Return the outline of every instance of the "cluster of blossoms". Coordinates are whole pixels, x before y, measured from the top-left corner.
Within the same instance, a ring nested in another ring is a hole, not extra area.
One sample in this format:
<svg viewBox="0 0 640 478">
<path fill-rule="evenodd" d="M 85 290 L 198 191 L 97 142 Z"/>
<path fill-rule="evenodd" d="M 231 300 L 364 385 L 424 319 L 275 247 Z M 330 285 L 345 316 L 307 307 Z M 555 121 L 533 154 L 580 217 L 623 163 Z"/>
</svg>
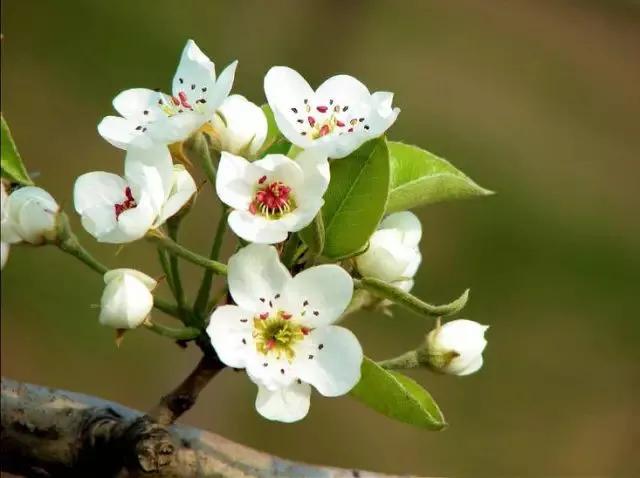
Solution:
<svg viewBox="0 0 640 478">
<path fill-rule="evenodd" d="M 381 135 L 395 122 L 400 110 L 392 106 L 393 93 L 369 91 L 360 81 L 348 75 L 333 76 L 314 91 L 299 73 L 287 67 L 271 67 L 264 80 L 265 94 L 279 132 L 294 146 L 289 154 L 265 154 L 268 123 L 263 109 L 239 95 L 230 95 L 237 65 L 235 61 L 216 76 L 214 63 L 189 39 L 182 54 L 169 94 L 142 88 L 126 90 L 116 96 L 112 104 L 120 116 L 106 116 L 97 127 L 104 140 L 126 151 L 123 176 L 101 171 L 85 173 L 75 181 L 73 203 L 85 230 L 101 243 L 125 244 L 162 231 L 162 225 L 193 202 L 198 188 L 186 166 L 173 161 L 183 159 L 182 144 L 197 134 L 206 134 L 219 158 L 215 180 L 216 194 L 229 209 L 228 226 L 246 244 L 228 260 L 229 304 L 215 307 L 205 329 L 220 360 L 229 367 L 243 369 L 258 388 L 256 408 L 266 418 L 287 422 L 301 420 L 309 410 L 311 387 L 329 397 L 347 394 L 360 380 L 363 351 L 355 334 L 336 324 L 353 299 L 354 278 L 341 265 L 326 264 L 309 267 L 293 275 L 281 261 L 281 243 L 310 224 L 320 212 L 331 180 L 330 163 L 351 154 L 366 142 Z M 421 261 L 419 246 L 422 234 L 421 223 L 413 213 L 406 211 L 387 215 L 370 238 L 367 250 L 353 260 L 356 276 L 378 279 L 408 293 Z M 7 243 L 25 241 L 36 245 L 54 239 L 58 206 L 53 198 L 39 187 L 24 187 L 7 196 L 2 188 L 2 264 L 6 259 Z M 119 329 L 132 329 L 144 323 L 153 309 L 156 280 L 134 269 L 115 269 L 104 274 L 105 287 L 101 302 L 100 323 Z M 430 365 L 440 371 L 464 376 L 481 368 L 485 326 L 469 321 L 457 320 L 436 328 L 427 336 L 426 347 Z"/>
</svg>

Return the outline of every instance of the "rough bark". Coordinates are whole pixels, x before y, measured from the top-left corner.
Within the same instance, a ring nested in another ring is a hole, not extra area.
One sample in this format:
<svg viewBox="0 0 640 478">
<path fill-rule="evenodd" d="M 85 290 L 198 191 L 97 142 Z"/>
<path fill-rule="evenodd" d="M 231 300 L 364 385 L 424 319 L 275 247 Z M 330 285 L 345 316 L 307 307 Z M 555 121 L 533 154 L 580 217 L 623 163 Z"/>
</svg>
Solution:
<svg viewBox="0 0 640 478">
<path fill-rule="evenodd" d="M 389 476 L 357 470 L 349 470 L 295 463 L 232 442 L 218 435 L 183 425 L 162 426 L 143 413 L 99 398 L 22 383 L 3 378 L 1 390 L 2 404 L 0 463 L 3 471 L 26 476 L 41 477 L 217 477 L 280 477 L 313 478 L 345 477 L 380 478 Z M 205 377 L 213 369 L 205 366 Z M 172 410 L 171 405 L 162 410 Z"/>
</svg>

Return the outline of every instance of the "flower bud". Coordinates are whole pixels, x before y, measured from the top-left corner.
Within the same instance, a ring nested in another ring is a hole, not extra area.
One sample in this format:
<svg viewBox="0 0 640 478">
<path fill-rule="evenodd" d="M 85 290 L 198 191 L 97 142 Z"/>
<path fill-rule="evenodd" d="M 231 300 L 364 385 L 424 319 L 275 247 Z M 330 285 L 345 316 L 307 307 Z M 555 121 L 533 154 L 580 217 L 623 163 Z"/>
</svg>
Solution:
<svg viewBox="0 0 640 478">
<path fill-rule="evenodd" d="M 33 244 L 41 244 L 47 240 L 52 240 L 56 235 L 56 217 L 59 207 L 53 197 L 40 187 L 28 186 L 13 191 L 2 204 L 2 241 L 10 244 L 24 241 Z"/>
<path fill-rule="evenodd" d="M 393 213 L 383 220 L 378 229 L 370 238 L 369 247 L 364 253 L 356 257 L 356 265 L 361 275 L 365 277 L 371 277 L 390 282 L 408 292 L 413 285 L 413 278 L 421 262 L 421 256 L 418 245 L 422 235 L 421 224 L 417 217 L 409 211 Z"/>
<path fill-rule="evenodd" d="M 481 368 L 483 361 L 482 353 L 487 344 L 484 334 L 489 327 L 470 320 L 458 319 L 438 326 L 427 335 L 424 349 L 419 351 L 420 361 L 434 369 L 443 373 L 461 376 L 472 374 Z"/>
<path fill-rule="evenodd" d="M 3 241 L 0 244 L 0 269 L 4 268 L 4 264 L 5 265 L 8 258 L 9 250 L 9 244 Z M 2 223 L 4 224 L 5 212 L 5 203 L 7 196 L 4 183 L 0 181 L 0 207 L 2 219 Z"/>
<path fill-rule="evenodd" d="M 266 139 L 268 127 L 266 118 L 261 108 L 240 95 L 230 95 L 218 109 L 212 120 L 213 127 L 217 135 L 220 150 L 243 156 L 255 156 Z"/>
<path fill-rule="evenodd" d="M 106 285 L 101 300 L 101 309 L 99 320 L 101 324 L 118 329 L 131 329 L 141 325 L 152 309 L 154 300 L 151 291 L 156 287 L 157 283 L 154 279 L 136 270 L 130 269 L 115 269 L 104 274 L 104 281 Z"/>
</svg>

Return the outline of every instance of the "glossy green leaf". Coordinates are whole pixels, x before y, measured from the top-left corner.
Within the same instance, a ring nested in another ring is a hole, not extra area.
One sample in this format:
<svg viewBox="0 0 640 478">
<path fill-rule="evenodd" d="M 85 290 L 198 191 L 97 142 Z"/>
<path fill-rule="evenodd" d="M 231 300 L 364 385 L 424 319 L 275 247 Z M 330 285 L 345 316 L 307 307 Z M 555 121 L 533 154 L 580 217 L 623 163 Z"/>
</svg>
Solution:
<svg viewBox="0 0 640 478">
<path fill-rule="evenodd" d="M 1 165 L 2 177 L 6 178 L 12 181 L 27 185 L 32 185 L 33 183 L 28 174 L 16 147 L 7 124 L 3 116 L 0 116 L 1 128 Z"/>
<path fill-rule="evenodd" d="M 391 172 L 391 184 L 387 212 L 399 211 L 437 202 L 489 195 L 493 193 L 477 184 L 447 161 L 432 154 L 418 147 L 398 142 L 388 142 Z"/>
<path fill-rule="evenodd" d="M 433 430 L 440 430 L 447 426 L 444 417 L 430 394 L 411 378 L 396 372 L 388 371 L 382 368 L 366 356 L 362 365 L 362 376 L 360 381 L 350 393 L 354 397 L 366 405 L 383 414 L 396 420 L 416 426 Z"/>
<path fill-rule="evenodd" d="M 331 161 L 331 182 L 324 197 L 325 203 L 322 212 L 325 234 L 323 254 L 326 258 L 337 259 L 353 255 L 365 247 L 369 238 L 378 225 L 385 211 L 389 185 L 389 166 L 388 151 L 385 138 L 377 138 L 366 143 L 348 157 Z M 310 229 L 304 229 L 300 235 L 308 246 Z"/>
<path fill-rule="evenodd" d="M 272 111 L 268 104 L 265 104 L 261 107 L 266 117 L 268 125 L 268 130 L 266 139 L 257 157 L 261 158 L 268 154 L 287 154 L 292 144 L 281 134 L 278 128 Z"/>
</svg>

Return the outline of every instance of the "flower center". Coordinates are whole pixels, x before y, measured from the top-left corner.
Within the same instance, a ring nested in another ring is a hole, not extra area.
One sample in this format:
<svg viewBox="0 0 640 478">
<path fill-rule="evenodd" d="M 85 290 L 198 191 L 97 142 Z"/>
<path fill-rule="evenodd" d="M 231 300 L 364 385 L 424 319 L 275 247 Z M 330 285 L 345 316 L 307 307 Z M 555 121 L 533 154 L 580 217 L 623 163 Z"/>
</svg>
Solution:
<svg viewBox="0 0 640 478">
<path fill-rule="evenodd" d="M 202 97 L 196 100 L 195 104 L 191 104 L 185 92 L 184 91 L 180 91 L 177 96 L 169 96 L 159 92 L 158 107 L 166 116 L 171 117 L 186 111 L 194 111 L 199 113 L 202 112 L 202 105 L 206 104 L 206 99 Z M 204 88 L 203 95 L 207 88 Z"/>
<path fill-rule="evenodd" d="M 303 106 L 290 108 L 298 124 L 303 128 L 300 134 L 304 136 L 308 135 L 314 140 L 325 136 L 335 132 L 339 135 L 347 133 L 352 133 L 361 127 L 365 130 L 369 130 L 370 126 L 366 122 L 366 118 L 354 116 L 353 112 L 349 109 L 349 105 L 339 105 L 332 98 L 326 104 L 320 103 L 314 106 L 311 105 L 308 99 L 304 99 Z"/>
<path fill-rule="evenodd" d="M 280 181 L 275 181 L 267 184 L 267 177 L 263 176 L 258 181 L 258 187 L 253 200 L 249 207 L 249 211 L 253 214 L 260 214 L 268 219 L 277 219 L 290 212 L 296 207 L 295 202 L 291 194 L 291 188 Z"/>
<path fill-rule="evenodd" d="M 136 201 L 131 192 L 131 188 L 127 186 L 124 191 L 125 195 L 125 200 L 121 203 L 116 203 L 114 206 L 116 221 L 122 213 L 127 210 L 137 207 Z"/>
<path fill-rule="evenodd" d="M 272 353 L 279 359 L 284 355 L 290 362 L 295 356 L 294 345 L 304 339 L 310 330 L 290 321 L 291 315 L 283 311 L 279 311 L 274 315 L 270 316 L 269 313 L 262 314 L 254 318 L 254 325 L 253 336 L 256 346 L 257 351 L 265 355 Z"/>
</svg>

